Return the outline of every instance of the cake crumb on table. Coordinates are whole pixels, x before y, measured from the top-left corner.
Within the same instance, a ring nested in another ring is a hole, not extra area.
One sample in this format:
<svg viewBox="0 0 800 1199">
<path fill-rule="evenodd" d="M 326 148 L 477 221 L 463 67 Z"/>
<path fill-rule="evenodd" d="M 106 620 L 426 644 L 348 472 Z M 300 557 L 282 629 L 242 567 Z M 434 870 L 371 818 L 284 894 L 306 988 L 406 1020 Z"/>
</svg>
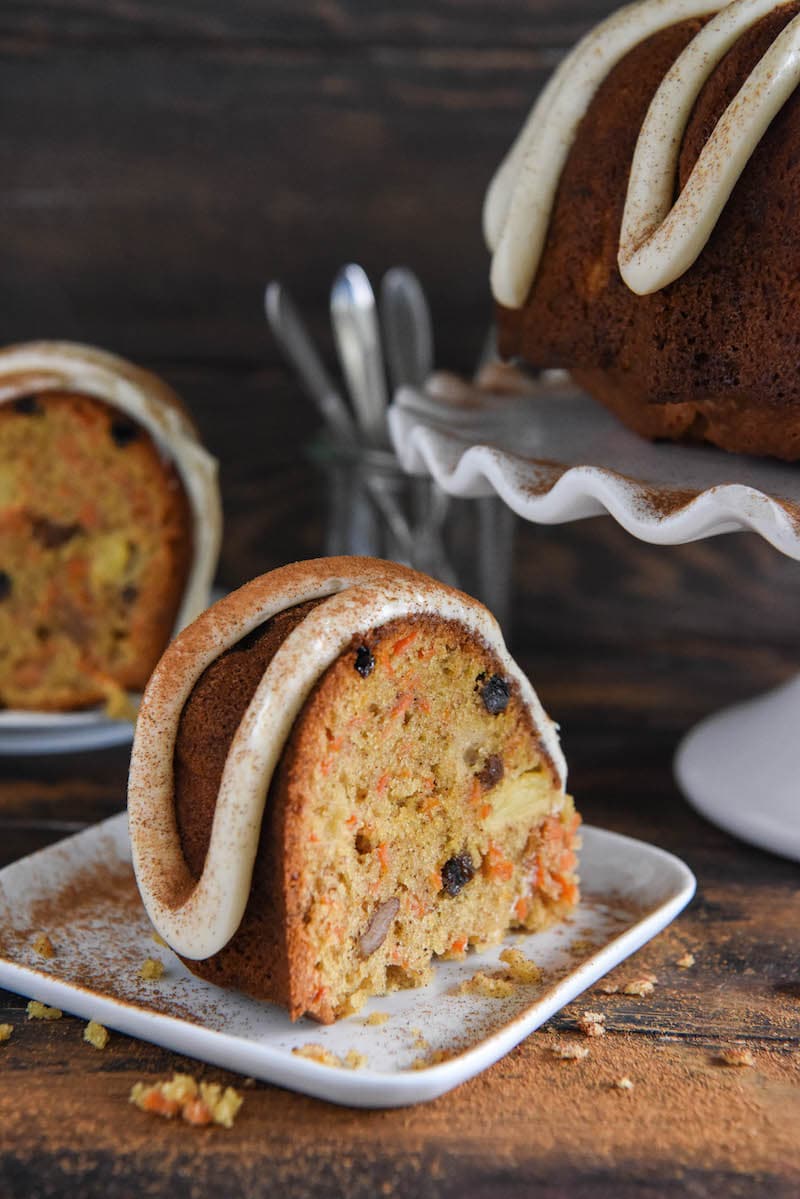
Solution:
<svg viewBox="0 0 800 1199">
<path fill-rule="evenodd" d="M 171 1119 L 179 1114 L 188 1123 L 199 1126 L 214 1124 L 230 1129 L 244 1100 L 233 1088 L 214 1083 L 198 1082 L 193 1076 L 175 1073 L 171 1080 L 157 1082 L 153 1084 L 137 1083 L 131 1088 L 130 1101 L 142 1110 Z"/>
<path fill-rule="evenodd" d="M 165 948 L 169 948 L 168 944 L 160 934 L 154 929 L 151 934 L 151 940 L 161 947 Z"/>
<path fill-rule="evenodd" d="M 622 990 L 623 994 L 632 996 L 645 997 L 653 993 L 655 982 L 649 977 L 642 977 L 631 981 L 625 984 Z"/>
<path fill-rule="evenodd" d="M 109 1040 L 109 1032 L 104 1026 L 93 1020 L 87 1023 L 83 1033 L 83 1039 L 97 1050 L 101 1050 L 105 1048 Z"/>
<path fill-rule="evenodd" d="M 580 1031 L 587 1037 L 594 1038 L 605 1035 L 605 1014 L 589 1011 L 585 1011 L 578 1018 L 576 1023 Z"/>
<path fill-rule="evenodd" d="M 62 1018 L 62 1011 L 57 1008 L 48 1006 L 38 1001 L 30 1000 L 27 1006 L 27 1017 L 29 1020 L 38 1019 L 48 1021 L 54 1021 Z"/>
<path fill-rule="evenodd" d="M 600 992 L 607 995 L 618 994 L 620 991 L 620 985 L 609 980 L 601 980 L 598 984 L 597 982 L 595 989 Z"/>
<path fill-rule="evenodd" d="M 681 968 L 686 969 L 695 965 L 695 956 L 690 952 L 685 952 L 680 958 L 676 960 L 675 965 Z"/>
<path fill-rule="evenodd" d="M 6 1042 L 11 1038 L 13 1031 L 13 1025 L 9 1023 L 2 1023 L 0 1026 L 0 1043 Z"/>
<path fill-rule="evenodd" d="M 161 979 L 164 973 L 164 964 L 160 959 L 147 958 L 141 967 L 139 973 L 142 979 L 148 981 L 157 981 Z"/>
<path fill-rule="evenodd" d="M 49 937 L 45 932 L 40 932 L 35 937 L 32 944 L 33 950 L 42 957 L 49 959 L 55 957 L 55 950 Z"/>
<path fill-rule="evenodd" d="M 364 1023 L 371 1026 L 381 1026 L 389 1020 L 389 1014 L 385 1012 L 375 1011 L 365 1018 Z"/>
<path fill-rule="evenodd" d="M 618 1079 L 614 1080 L 611 1085 L 612 1089 L 620 1091 L 631 1092 L 634 1088 L 634 1084 L 628 1076 L 623 1076 Z"/>
<path fill-rule="evenodd" d="M 717 1056 L 717 1060 L 722 1064 L 727 1066 L 740 1068 L 751 1067 L 755 1065 L 755 1059 L 753 1054 L 749 1049 L 742 1047 L 735 1047 L 722 1050 Z"/>
<path fill-rule="evenodd" d="M 563 1060 L 573 1061 L 582 1060 L 588 1057 L 590 1052 L 588 1047 L 576 1044 L 569 1044 L 559 1043 L 552 1046 L 551 1049 L 553 1055 Z"/>
</svg>

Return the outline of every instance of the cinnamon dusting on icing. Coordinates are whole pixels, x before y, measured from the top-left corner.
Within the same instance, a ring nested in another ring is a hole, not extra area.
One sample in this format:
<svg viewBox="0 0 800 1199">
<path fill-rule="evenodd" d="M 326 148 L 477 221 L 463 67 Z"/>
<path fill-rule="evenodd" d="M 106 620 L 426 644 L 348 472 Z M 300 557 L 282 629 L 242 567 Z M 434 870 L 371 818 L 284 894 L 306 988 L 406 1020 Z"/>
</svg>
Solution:
<svg viewBox="0 0 800 1199">
<path fill-rule="evenodd" d="M 565 59 L 546 86 L 515 143 L 489 187 L 484 210 L 485 235 L 493 254 L 491 277 L 493 293 L 498 302 L 510 308 L 522 307 L 537 273 L 559 180 L 579 125 L 602 81 L 625 55 L 647 37 L 687 18 L 714 15 L 683 51 L 658 88 L 640 132 L 634 156 L 620 236 L 619 265 L 624 282 L 638 295 L 657 291 L 682 275 L 700 255 L 738 178 L 773 118 L 800 82 L 800 16 L 791 21 L 777 37 L 721 117 L 676 203 L 671 204 L 677 159 L 684 130 L 701 87 L 738 37 L 771 11 L 786 6 L 770 0 L 734 0 L 718 10 L 706 0 L 646 0 L 622 8 L 588 34 Z"/>
</svg>

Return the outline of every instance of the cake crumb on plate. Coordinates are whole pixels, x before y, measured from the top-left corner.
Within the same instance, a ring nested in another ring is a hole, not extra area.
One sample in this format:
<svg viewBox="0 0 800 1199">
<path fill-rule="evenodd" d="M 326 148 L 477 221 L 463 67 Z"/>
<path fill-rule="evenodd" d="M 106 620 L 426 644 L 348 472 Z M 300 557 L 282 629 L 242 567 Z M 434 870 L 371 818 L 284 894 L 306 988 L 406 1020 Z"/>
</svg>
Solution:
<svg viewBox="0 0 800 1199">
<path fill-rule="evenodd" d="M 456 989 L 457 994 L 473 994 L 493 999 L 502 999 L 511 997 L 515 990 L 514 982 L 502 973 L 490 974 L 484 971 L 477 971 L 471 978 L 461 983 Z"/>
<path fill-rule="evenodd" d="M 161 979 L 164 973 L 164 964 L 160 959 L 147 958 L 140 968 L 139 974 L 142 979 L 148 981 L 157 981 Z"/>
<path fill-rule="evenodd" d="M 49 937 L 45 932 L 40 932 L 35 936 L 32 946 L 35 952 L 41 956 L 50 959 L 55 956 L 55 950 Z"/>
<path fill-rule="evenodd" d="M 306 1058 L 319 1064 L 335 1068 L 355 1070 L 365 1067 L 368 1062 L 367 1056 L 353 1049 L 349 1050 L 343 1058 L 334 1053 L 317 1043 L 307 1043 L 301 1046 L 293 1048 L 291 1052 L 296 1056 Z"/>
<path fill-rule="evenodd" d="M 508 948 L 499 953 L 500 960 L 509 967 L 507 974 L 514 981 L 533 984 L 542 981 L 543 971 L 532 959 L 526 957 L 519 949 Z"/>
</svg>

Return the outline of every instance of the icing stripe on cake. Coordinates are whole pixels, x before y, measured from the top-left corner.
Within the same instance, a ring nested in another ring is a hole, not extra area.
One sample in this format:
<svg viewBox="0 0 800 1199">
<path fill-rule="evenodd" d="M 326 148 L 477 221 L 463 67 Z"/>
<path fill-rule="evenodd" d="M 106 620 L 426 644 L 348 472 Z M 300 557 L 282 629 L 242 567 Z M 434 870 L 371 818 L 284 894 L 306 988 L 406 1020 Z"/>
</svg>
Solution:
<svg viewBox="0 0 800 1199">
<path fill-rule="evenodd" d="M 772 118 L 800 82 L 797 18 L 780 34 L 723 115 L 674 209 L 670 211 L 677 156 L 690 109 L 704 81 L 738 36 L 770 11 L 786 6 L 761 0 L 735 0 L 720 10 L 706 0 L 644 0 L 621 9 L 589 33 L 565 59 L 541 95 L 514 145 L 489 186 L 484 209 L 484 230 L 492 254 L 491 281 L 494 298 L 509 309 L 523 306 L 538 270 L 558 185 L 579 125 L 603 80 L 626 54 L 647 37 L 687 19 L 718 15 L 695 36 L 661 84 L 639 135 L 620 242 L 620 266 L 627 285 L 640 294 L 655 291 L 679 277 L 700 254 L 735 183 Z"/>
</svg>

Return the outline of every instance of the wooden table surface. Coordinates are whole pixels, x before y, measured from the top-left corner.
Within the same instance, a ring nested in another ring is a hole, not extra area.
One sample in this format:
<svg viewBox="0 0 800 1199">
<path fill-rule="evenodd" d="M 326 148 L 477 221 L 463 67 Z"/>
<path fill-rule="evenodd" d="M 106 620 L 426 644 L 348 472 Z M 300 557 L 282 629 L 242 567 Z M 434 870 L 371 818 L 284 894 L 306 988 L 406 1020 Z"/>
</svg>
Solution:
<svg viewBox="0 0 800 1199">
<path fill-rule="evenodd" d="M 518 529 L 514 651 L 561 727 L 576 800 L 587 821 L 652 841 L 682 856 L 698 876 L 698 893 L 689 910 L 619 973 L 653 971 L 659 983 L 646 999 L 589 993 L 479 1078 L 428 1106 L 375 1113 L 342 1109 L 261 1084 L 249 1089 L 234 1130 L 194 1129 L 149 1117 L 128 1105 L 131 1084 L 185 1069 L 237 1085 L 241 1080 L 115 1033 L 102 1053 L 83 1043 L 80 1021 L 26 1022 L 24 997 L 0 994 L 0 1020 L 14 1024 L 13 1037 L 0 1048 L 0 1195 L 129 1195 L 432 1196 L 796 1196 L 800 1191 L 800 901 L 797 865 L 739 844 L 692 813 L 672 781 L 671 758 L 679 737 L 705 713 L 786 679 L 798 667 L 797 567 L 749 535 L 669 549 L 644 547 L 603 518 L 559 529 Z M 118 350 L 160 371 L 185 395 L 221 464 L 227 528 L 219 579 L 229 587 L 278 563 L 321 552 L 324 496 L 302 450 L 315 418 L 266 337 L 259 306 L 264 280 L 280 274 L 298 295 L 318 336 L 325 337 L 327 288 L 337 266 L 354 257 L 376 274 L 400 260 L 416 267 L 432 296 L 440 364 L 467 370 L 477 354 L 490 308 L 478 219 L 483 187 L 546 73 L 576 36 L 611 7 L 607 0 L 437 0 L 399 5 L 353 0 L 107 4 L 33 1 L 0 9 L 0 200 L 5 230 L 0 306 L 6 340 L 67 336 Z M 116 750 L 87 755 L 0 760 L 0 866 L 123 808 L 127 752 Z M 573 1035 L 576 1017 L 587 1008 L 604 1012 L 608 1031 L 583 1062 L 560 1062 L 549 1046 Z M 719 1054 L 734 1045 L 751 1049 L 755 1065 L 739 1069 L 722 1064 Z M 630 1093 L 609 1086 L 625 1074 L 635 1083 Z M 674 964 L 688 950 L 696 961 L 688 970 Z"/>
</svg>

